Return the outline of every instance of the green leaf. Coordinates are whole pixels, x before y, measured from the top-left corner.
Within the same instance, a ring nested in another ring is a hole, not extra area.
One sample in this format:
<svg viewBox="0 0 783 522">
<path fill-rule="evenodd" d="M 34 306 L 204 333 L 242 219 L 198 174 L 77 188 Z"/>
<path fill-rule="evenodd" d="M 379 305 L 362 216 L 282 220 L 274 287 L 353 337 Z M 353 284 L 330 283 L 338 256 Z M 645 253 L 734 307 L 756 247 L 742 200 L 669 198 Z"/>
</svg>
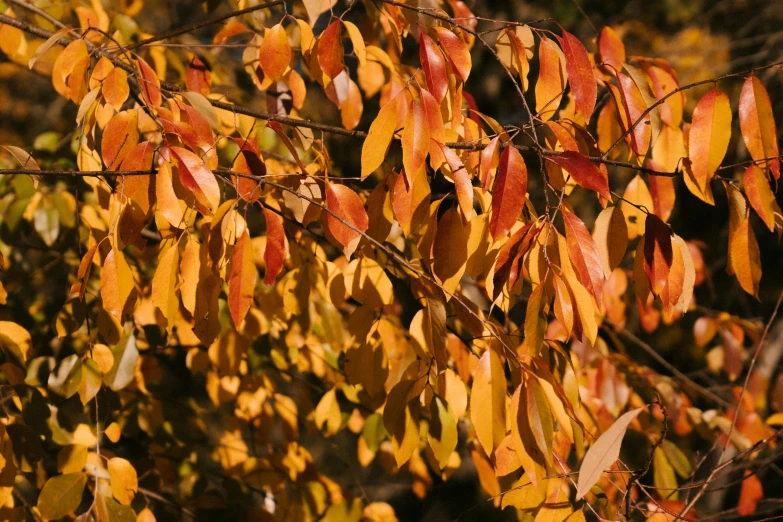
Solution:
<svg viewBox="0 0 783 522">
<path fill-rule="evenodd" d="M 84 488 L 87 482 L 87 478 L 86 474 L 82 472 L 61 475 L 50 478 L 44 485 L 39 496 L 37 505 L 42 517 L 49 520 L 62 518 L 77 509 L 81 501 Z"/>
</svg>

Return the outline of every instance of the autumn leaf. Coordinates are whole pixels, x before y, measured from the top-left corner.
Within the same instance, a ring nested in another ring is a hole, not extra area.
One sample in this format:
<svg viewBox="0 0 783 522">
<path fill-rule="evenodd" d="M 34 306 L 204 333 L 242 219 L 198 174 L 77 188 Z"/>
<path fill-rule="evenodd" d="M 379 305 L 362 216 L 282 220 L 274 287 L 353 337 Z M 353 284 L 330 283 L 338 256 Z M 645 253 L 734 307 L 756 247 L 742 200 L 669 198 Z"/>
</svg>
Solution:
<svg viewBox="0 0 783 522">
<path fill-rule="evenodd" d="M 586 121 L 589 121 L 594 109 L 597 97 L 597 86 L 590 61 L 586 50 L 580 41 L 572 34 L 567 31 L 563 30 L 563 35 L 559 40 L 563 51 L 569 83 L 578 107 Z"/>
<path fill-rule="evenodd" d="M 133 275 L 122 251 L 113 248 L 105 258 L 101 274 L 101 295 L 104 309 L 116 317 L 120 317 L 134 287 Z"/>
<path fill-rule="evenodd" d="M 111 119 L 104 130 L 101 145 L 101 151 L 104 162 L 108 170 L 116 170 L 128 154 L 139 143 L 138 120 L 138 110 L 129 110 L 118 114 Z"/>
<path fill-rule="evenodd" d="M 318 38 L 318 62 L 322 70 L 329 78 L 333 79 L 343 72 L 345 66 L 343 60 L 344 51 L 341 34 L 342 24 L 341 20 L 338 19 L 331 22 Z"/>
<path fill-rule="evenodd" d="M 76 472 L 52 477 L 47 480 L 43 487 L 39 496 L 37 505 L 42 517 L 48 520 L 59 519 L 64 517 L 76 510 L 81 502 L 83 492 L 87 482 L 87 475 L 82 472 Z"/>
<path fill-rule="evenodd" d="M 421 66 L 424 73 L 428 90 L 438 102 L 442 101 L 448 90 L 449 83 L 447 76 L 446 63 L 443 54 L 438 46 L 430 36 L 423 32 L 421 32 L 419 44 Z"/>
<path fill-rule="evenodd" d="M 202 214 L 211 215 L 220 205 L 220 188 L 214 174 L 195 153 L 180 147 L 170 147 L 171 154 L 177 161 L 179 176 L 183 186 L 192 192 L 201 207 Z"/>
<path fill-rule="evenodd" d="M 709 203 L 711 198 L 707 197 L 708 186 L 727 151 L 731 133 L 731 110 L 728 97 L 724 93 L 713 90 L 702 96 L 693 112 L 693 120 L 689 136 L 688 152 L 693 179 L 693 185 L 690 184 L 690 176 L 685 176 L 686 183 L 693 194 Z"/>
<path fill-rule="evenodd" d="M 524 205 L 526 197 L 528 178 L 527 168 L 521 155 L 511 144 L 503 150 L 500 156 L 499 166 L 492 192 L 492 209 L 489 230 L 495 240 L 507 234 L 519 217 Z"/>
<path fill-rule="evenodd" d="M 501 360 L 493 349 L 487 349 L 480 358 L 473 381 L 473 388 L 470 397 L 470 405 L 471 419 L 479 442 L 487 455 L 491 456 L 496 448 L 500 445 L 505 435 L 506 385 L 506 379 Z"/>
<path fill-rule="evenodd" d="M 162 96 L 160 86 L 160 81 L 154 71 L 145 60 L 139 57 L 136 64 L 137 71 L 139 75 L 139 86 L 144 97 L 145 102 L 155 107 L 161 106 L 162 100 Z"/>
<path fill-rule="evenodd" d="M 566 151 L 559 154 L 547 157 L 547 159 L 563 168 L 580 186 L 596 192 L 607 199 L 611 199 L 611 194 L 609 189 L 608 180 L 606 173 L 602 171 L 584 155 L 575 151 Z"/>
<path fill-rule="evenodd" d="M 442 46 L 446 56 L 449 60 L 452 66 L 463 82 L 467 82 L 472 65 L 472 61 L 469 48 L 460 37 L 450 30 L 444 27 L 434 27 L 438 40 Z"/>
<path fill-rule="evenodd" d="M 258 274 L 254 261 L 253 246 L 249 235 L 246 230 L 236 241 L 231 260 L 231 269 L 229 282 L 228 303 L 230 313 L 236 329 L 241 326 L 253 302 Z"/>
<path fill-rule="evenodd" d="M 366 178 L 382 164 L 386 156 L 394 134 L 397 121 L 397 112 L 398 98 L 395 97 L 382 106 L 378 115 L 371 125 L 367 136 L 362 147 L 361 164 L 361 175 L 362 179 Z"/>
<path fill-rule="evenodd" d="M 562 210 L 570 258 L 582 283 L 599 304 L 602 299 L 602 291 L 604 280 L 604 273 L 598 247 L 584 224 L 575 214 L 565 209 Z"/>
<path fill-rule="evenodd" d="M 409 178 L 421 170 L 425 168 L 425 163 L 429 148 L 430 138 L 429 127 L 426 120 L 426 116 L 421 103 L 416 100 L 412 100 L 408 109 L 406 122 L 402 134 L 403 163 L 405 172 Z"/>
<path fill-rule="evenodd" d="M 539 49 L 539 56 L 540 66 L 539 77 L 535 87 L 536 112 L 543 121 L 550 120 L 559 107 L 563 92 L 566 86 L 566 68 L 565 59 L 559 47 L 550 39 L 542 37 Z"/>
<path fill-rule="evenodd" d="M 759 246 L 754 233 L 750 225 L 750 219 L 744 218 L 731 235 L 729 249 L 729 255 L 734 272 L 743 290 L 757 298 L 761 276 L 761 267 Z"/>
<path fill-rule="evenodd" d="M 645 408 L 638 408 L 627 412 L 618 418 L 596 441 L 587 452 L 580 467 L 577 487 L 576 498 L 581 500 L 599 479 L 603 471 L 616 462 L 619 456 L 622 440 L 629 426 L 641 412 Z"/>
<path fill-rule="evenodd" d="M 287 71 L 292 55 L 291 48 L 288 41 L 288 37 L 285 30 L 280 23 L 266 30 L 259 52 L 259 62 L 262 69 L 267 77 L 272 80 L 278 80 Z M 339 35 L 339 23 L 337 26 Z"/>
<path fill-rule="evenodd" d="M 752 73 L 744 82 L 739 101 L 739 114 L 741 131 L 745 143 L 753 159 L 759 167 L 770 170 L 776 180 L 780 178 L 780 164 L 777 132 L 769 96 L 761 81 Z"/>
<path fill-rule="evenodd" d="M 776 222 L 780 220 L 783 215 L 773 193 L 766 175 L 757 165 L 749 165 L 744 174 L 743 179 L 743 185 L 748 201 L 771 232 L 775 230 Z"/>
<path fill-rule="evenodd" d="M 346 186 L 332 183 L 328 183 L 326 187 L 326 207 L 327 211 L 322 214 L 326 227 L 336 244 L 342 247 L 346 257 L 350 257 L 358 245 L 363 233 L 367 230 L 369 223 L 368 217 L 361 200 L 355 192 Z"/>
<path fill-rule="evenodd" d="M 270 285 L 274 283 L 283 266 L 286 255 L 286 240 L 283 225 L 283 218 L 268 208 L 264 207 L 264 215 L 267 227 L 267 237 L 266 248 L 264 252 L 264 258 L 266 265 L 266 272 L 264 280 L 265 284 Z"/>
<path fill-rule="evenodd" d="M 650 283 L 651 289 L 654 295 L 660 296 L 667 283 L 673 260 L 671 233 L 667 225 L 653 214 L 648 214 L 645 222 L 644 245 L 644 268 Z"/>
</svg>

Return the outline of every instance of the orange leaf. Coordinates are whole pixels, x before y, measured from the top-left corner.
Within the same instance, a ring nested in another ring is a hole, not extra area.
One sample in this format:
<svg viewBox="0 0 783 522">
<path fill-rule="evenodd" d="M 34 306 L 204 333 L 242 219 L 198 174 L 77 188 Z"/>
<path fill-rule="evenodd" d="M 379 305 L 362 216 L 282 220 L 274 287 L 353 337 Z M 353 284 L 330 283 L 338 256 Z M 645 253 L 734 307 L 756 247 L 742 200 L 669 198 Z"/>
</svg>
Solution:
<svg viewBox="0 0 783 522">
<path fill-rule="evenodd" d="M 536 111 L 543 121 L 550 120 L 558 109 L 566 83 L 566 72 L 562 60 L 562 52 L 553 41 L 546 38 L 542 38 L 539 49 L 539 56 L 540 66 L 539 77 L 535 87 Z"/>
<path fill-rule="evenodd" d="M 238 238 L 233 251 L 230 272 L 228 302 L 229 311 L 235 326 L 239 328 L 252 304 L 258 275 L 254 260 L 253 245 L 246 229 L 243 234 Z"/>
<path fill-rule="evenodd" d="M 440 49 L 433 39 L 422 31 L 419 42 L 421 67 L 424 73 L 428 89 L 435 99 L 440 103 L 447 93 L 449 84 L 447 75 L 446 64 L 444 57 Z"/>
<path fill-rule="evenodd" d="M 280 23 L 266 30 L 264 37 L 259 50 L 259 64 L 265 75 L 270 79 L 275 81 L 282 77 L 288 68 L 291 60 L 292 54 L 287 35 L 285 30 Z M 338 37 L 339 35 L 339 23 L 338 25 Z"/>
<path fill-rule="evenodd" d="M 138 58 L 137 63 L 137 69 L 139 76 L 139 86 L 144 96 L 144 100 L 149 104 L 155 107 L 159 107 L 162 102 L 162 96 L 160 88 L 160 81 L 152 68 L 142 58 Z"/>
<path fill-rule="evenodd" d="M 473 188 L 470 177 L 463 163 L 454 151 L 441 143 L 438 144 L 449 166 L 455 184 L 455 188 L 459 205 L 466 221 L 470 220 L 473 214 Z"/>
<path fill-rule="evenodd" d="M 763 168 L 769 168 L 776 180 L 780 178 L 780 164 L 776 128 L 769 96 L 764 86 L 756 76 L 752 75 L 745 80 L 740 96 L 739 107 L 740 126 L 743 138 L 752 158 Z M 763 158 L 775 158 L 765 160 Z"/>
<path fill-rule="evenodd" d="M 430 200 L 431 190 L 427 179 L 426 172 L 422 170 L 410 179 L 403 173 L 397 175 L 392 188 L 392 206 L 395 217 L 399 223 L 406 237 L 410 235 L 427 216 Z"/>
<path fill-rule="evenodd" d="M 106 126 L 104 130 L 101 145 L 101 149 L 102 157 L 106 166 L 110 170 L 116 170 L 131 150 L 138 144 L 139 138 L 138 123 L 139 119 L 137 110 L 128 110 L 120 113 L 113 117 Z"/>
<path fill-rule="evenodd" d="M 572 34 L 563 29 L 563 36 L 559 39 L 565 58 L 567 74 L 577 107 L 584 117 L 585 121 L 589 121 L 594 109 L 597 97 L 597 84 L 587 52 L 582 43 Z"/>
<path fill-rule="evenodd" d="M 490 171 L 498 166 L 500 149 L 499 144 L 499 137 L 497 136 L 492 139 L 482 151 L 480 155 L 479 174 L 479 179 L 484 192 L 487 192 L 492 185 L 493 179 Z"/>
<path fill-rule="evenodd" d="M 447 292 L 452 293 L 456 290 L 465 271 L 468 256 L 467 247 L 467 231 L 460 215 L 455 209 L 451 208 L 442 216 L 437 225 L 433 247 L 433 273 L 439 282 Z"/>
<path fill-rule="evenodd" d="M 469 76 L 472 65 L 470 51 L 466 44 L 455 34 L 450 30 L 443 27 L 436 27 L 435 29 L 440 43 L 443 47 L 445 54 L 448 58 L 457 74 L 459 75 L 463 82 L 466 82 Z"/>
<path fill-rule="evenodd" d="M 731 265 L 742 288 L 748 293 L 757 297 L 761 275 L 760 253 L 757 241 L 750 224 L 750 220 L 746 217 L 737 227 L 731 235 L 729 249 L 729 253 Z"/>
<path fill-rule="evenodd" d="M 750 165 L 746 170 L 743 177 L 743 184 L 749 203 L 769 229 L 774 232 L 776 216 L 782 214 L 775 198 L 775 194 L 771 190 L 769 182 L 764 172 L 757 165 Z"/>
<path fill-rule="evenodd" d="M 200 93 L 204 96 L 210 95 L 211 87 L 211 72 L 195 54 L 189 64 L 186 74 L 186 86 L 188 91 Z"/>
<path fill-rule="evenodd" d="M 264 254 L 264 258 L 266 265 L 266 272 L 264 280 L 265 284 L 270 285 L 274 283 L 277 276 L 282 269 L 286 254 L 286 243 L 285 234 L 283 226 L 283 218 L 268 208 L 264 207 L 264 215 L 267 227 L 267 237 L 266 248 Z"/>
<path fill-rule="evenodd" d="M 611 199 L 611 194 L 609 189 L 607 173 L 602 171 L 585 156 L 579 152 L 573 151 L 566 151 L 558 155 L 548 156 L 547 159 L 565 169 L 578 185 L 594 191 L 607 199 Z"/>
<path fill-rule="evenodd" d="M 318 38 L 317 49 L 317 53 L 318 62 L 322 70 L 328 77 L 333 79 L 343 72 L 345 67 L 343 59 L 344 51 L 341 35 L 342 22 L 338 19 L 330 23 Z"/>
<path fill-rule="evenodd" d="M 124 255 L 121 250 L 112 249 L 106 257 L 104 263 L 101 275 L 101 293 L 103 308 L 115 317 L 120 317 L 134 287 L 134 282 L 132 273 Z"/>
<path fill-rule="evenodd" d="M 405 172 L 408 177 L 412 176 L 420 170 L 425 168 L 425 163 L 428 152 L 430 140 L 429 128 L 422 105 L 416 100 L 412 100 L 409 106 L 405 127 L 402 134 L 403 163 Z"/>
<path fill-rule="evenodd" d="M 235 139 L 235 141 L 240 148 L 240 151 L 235 158 L 232 170 L 240 173 L 257 177 L 261 177 L 265 176 L 267 172 L 266 167 L 254 142 L 249 140 Z M 239 176 L 235 176 L 235 185 L 238 195 L 247 202 L 256 202 L 261 195 L 260 180 Z"/>
<path fill-rule="evenodd" d="M 220 189 L 216 177 L 195 153 L 180 147 L 169 147 L 171 153 L 177 161 L 179 175 L 182 185 L 193 193 L 201 208 L 201 212 L 206 215 L 211 215 L 218 207 L 220 203 Z"/>
<path fill-rule="evenodd" d="M 755 512 L 758 502 L 764 499 L 764 492 L 762 484 L 757 475 L 746 470 L 744 479 L 743 479 L 737 506 L 737 513 L 741 516 L 747 516 L 751 515 Z"/>
<path fill-rule="evenodd" d="M 324 216 L 326 228 L 338 245 L 342 246 L 346 257 L 350 257 L 358 245 L 363 233 L 368 228 L 369 220 L 361 199 L 354 191 L 343 185 L 328 183 L 326 187 L 326 207 L 328 211 L 321 215 Z"/>
<path fill-rule="evenodd" d="M 580 467 L 576 496 L 577 501 L 583 497 L 599 479 L 603 471 L 615 463 L 618 458 L 623 438 L 629 426 L 641 412 L 644 408 L 637 408 L 622 415 L 600 436 L 587 452 Z"/>
<path fill-rule="evenodd" d="M 619 89 L 627 123 L 626 131 L 637 122 L 643 113 L 647 110 L 647 106 L 639 89 L 631 77 L 619 72 L 617 74 Z M 630 132 L 631 147 L 635 154 L 640 157 L 644 157 L 648 151 L 652 134 L 650 115 L 649 112 Z"/>
<path fill-rule="evenodd" d="M 579 279 L 585 287 L 593 296 L 598 304 L 602 299 L 602 290 L 604 282 L 604 274 L 600 255 L 596 244 L 585 225 L 579 217 L 563 208 L 563 215 L 565 226 L 568 249 L 571 261 L 576 269 Z"/>
<path fill-rule="evenodd" d="M 101 90 L 104 98 L 108 104 L 112 105 L 118 111 L 127 99 L 130 93 L 127 77 L 127 72 L 118 67 L 114 67 L 102 81 Z"/>
<path fill-rule="evenodd" d="M 498 170 L 492 192 L 492 213 L 489 226 L 490 232 L 495 240 L 507 234 L 519 217 L 525 203 L 528 179 L 527 169 L 522 156 L 510 142 L 501 154 Z"/>
<path fill-rule="evenodd" d="M 597 43 L 601 61 L 605 64 L 610 65 L 617 70 L 622 70 L 622 64 L 626 61 L 626 54 L 624 44 L 615 30 L 608 26 L 602 28 Z"/>
<path fill-rule="evenodd" d="M 713 89 L 702 97 L 694 110 L 688 142 L 688 152 L 691 163 L 691 171 L 697 188 L 702 194 L 706 194 L 708 186 L 727 151 L 731 133 L 731 109 L 728 97 L 723 93 Z M 703 199 L 697 191 L 693 193 Z"/>
<path fill-rule="evenodd" d="M 671 266 L 673 262 L 673 255 L 671 233 L 667 225 L 654 214 L 648 214 L 645 222 L 644 245 L 644 268 L 650 283 L 652 293 L 659 297 L 667 283 Z"/>
</svg>

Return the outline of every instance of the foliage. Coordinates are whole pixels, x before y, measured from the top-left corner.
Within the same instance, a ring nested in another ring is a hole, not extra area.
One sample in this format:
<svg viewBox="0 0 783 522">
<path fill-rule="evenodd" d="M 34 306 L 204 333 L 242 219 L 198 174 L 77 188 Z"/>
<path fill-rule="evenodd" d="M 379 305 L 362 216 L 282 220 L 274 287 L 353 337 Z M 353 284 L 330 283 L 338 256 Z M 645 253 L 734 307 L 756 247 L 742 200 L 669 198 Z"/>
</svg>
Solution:
<svg viewBox="0 0 783 522">
<path fill-rule="evenodd" d="M 51 78 L 53 89 L 74 108 L 69 135 L 41 134 L 33 148 L 6 145 L 0 158 L 0 318 L 3 420 L 0 424 L 0 511 L 6 519 L 126 521 L 197 517 L 257 520 L 397 520 L 388 496 L 376 501 L 328 459 L 332 447 L 352 445 L 351 461 L 391 476 L 403 470 L 416 497 L 470 468 L 494 504 L 522 520 L 695 519 L 694 507 L 720 473 L 735 473 L 742 485 L 733 509 L 750 516 L 764 497 L 763 463 L 773 461 L 781 412 L 767 417 L 770 376 L 754 367 L 771 325 L 707 308 L 712 269 L 706 263 L 704 238 L 677 235 L 682 206 L 723 209 L 728 235 L 718 254 L 744 293 L 758 298 L 763 278 L 758 233 L 781 235 L 783 219 L 775 194 L 780 176 L 780 153 L 771 100 L 759 74 L 780 64 L 684 84 L 666 59 L 627 55 L 622 36 L 609 25 L 583 41 L 553 20 L 524 23 L 480 19 L 462 2 L 281 0 L 218 11 L 202 22 L 154 35 L 142 30 L 143 1 L 81 3 L 48 12 L 21 0 L 11 0 L 0 19 L 0 49 L 11 61 Z M 690 329 L 700 365 L 728 385 L 719 393 L 695 381 L 631 330 L 662 336 Z M 517 95 L 503 102 L 524 112 L 520 121 L 485 113 L 470 92 L 478 57 L 492 61 Z M 699 452 L 711 445 L 734 456 L 700 474 Z M 633 357 L 626 342 L 653 359 Z"/>
</svg>

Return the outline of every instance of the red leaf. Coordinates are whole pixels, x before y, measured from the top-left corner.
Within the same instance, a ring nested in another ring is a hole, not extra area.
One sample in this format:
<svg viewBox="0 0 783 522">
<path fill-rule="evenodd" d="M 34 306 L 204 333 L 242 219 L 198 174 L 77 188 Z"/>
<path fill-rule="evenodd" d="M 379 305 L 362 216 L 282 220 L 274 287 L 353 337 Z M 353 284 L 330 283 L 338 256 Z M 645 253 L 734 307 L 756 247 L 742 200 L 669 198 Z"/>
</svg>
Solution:
<svg viewBox="0 0 783 522">
<path fill-rule="evenodd" d="M 354 191 L 343 185 L 338 185 L 329 183 L 326 187 L 326 207 L 328 211 L 322 214 L 326 222 L 326 227 L 334 240 L 343 248 L 345 254 L 348 258 L 357 247 L 363 232 L 367 230 L 369 224 L 369 220 L 361 199 Z"/>
<path fill-rule="evenodd" d="M 341 36 L 342 22 L 338 19 L 329 24 L 326 29 L 322 32 L 318 40 L 318 62 L 323 72 L 332 79 L 342 73 L 345 67 L 343 59 L 344 51 Z"/>
<path fill-rule="evenodd" d="M 607 199 L 611 199 L 611 194 L 609 189 L 607 173 L 603 172 L 584 155 L 575 151 L 566 151 L 560 154 L 547 157 L 547 159 L 555 163 L 567 171 L 574 180 L 582 187 L 596 192 Z"/>
<path fill-rule="evenodd" d="M 440 43 L 443 47 L 446 55 L 451 63 L 454 69 L 463 81 L 466 82 L 469 76 L 472 64 L 470 51 L 465 43 L 458 36 L 448 29 L 440 26 L 435 28 Z"/>
<path fill-rule="evenodd" d="M 579 217 L 563 208 L 563 213 L 569 254 L 580 280 L 585 287 L 593 296 L 598 304 L 602 301 L 602 292 L 604 281 L 604 277 L 601 258 L 596 244 L 587 228 Z"/>
<path fill-rule="evenodd" d="M 266 175 L 266 167 L 253 141 L 235 139 L 235 141 L 240 148 L 240 153 L 236 156 L 232 169 L 237 172 L 243 174 L 261 177 Z M 256 202 L 261 195 L 260 180 L 239 176 L 235 176 L 235 185 L 238 195 L 247 202 Z"/>
<path fill-rule="evenodd" d="M 202 63 L 198 57 L 194 55 L 189 65 L 186 75 L 186 86 L 188 91 L 196 92 L 206 96 L 210 93 L 211 87 L 211 71 Z"/>
<path fill-rule="evenodd" d="M 653 294 L 660 296 L 667 284 L 670 269 L 673 262 L 673 255 L 671 233 L 667 225 L 659 218 L 653 214 L 648 214 L 645 221 L 644 246 L 644 268 L 650 283 Z"/>
<path fill-rule="evenodd" d="M 427 34 L 422 33 L 420 37 L 420 60 L 422 68 L 424 72 L 428 89 L 437 101 L 441 102 L 445 96 L 448 89 L 448 82 L 445 59 L 437 44 Z"/>
<path fill-rule="evenodd" d="M 179 174 L 182 185 L 193 193 L 201 208 L 201 212 L 210 216 L 218 207 L 220 202 L 220 189 L 217 180 L 212 172 L 194 152 L 178 147 L 169 147 L 171 153 L 177 161 Z"/>
<path fill-rule="evenodd" d="M 489 228 L 494 240 L 506 235 L 518 218 L 524 206 L 528 180 L 528 174 L 523 158 L 510 142 L 500 155 L 500 162 L 492 192 L 492 214 L 490 220 Z"/>
<path fill-rule="evenodd" d="M 266 265 L 266 272 L 264 280 L 265 284 L 270 285 L 274 283 L 277 276 L 282 269 L 286 254 L 286 242 L 283 224 L 283 218 L 268 208 L 264 207 L 264 215 L 267 227 L 267 237 L 266 248 L 264 254 L 264 258 Z"/>
<path fill-rule="evenodd" d="M 587 52 L 581 42 L 572 34 L 563 29 L 563 36 L 559 39 L 565 57 L 567 74 L 575 100 L 576 104 L 586 121 L 589 121 L 594 109 L 597 97 L 597 84 Z"/>
</svg>

